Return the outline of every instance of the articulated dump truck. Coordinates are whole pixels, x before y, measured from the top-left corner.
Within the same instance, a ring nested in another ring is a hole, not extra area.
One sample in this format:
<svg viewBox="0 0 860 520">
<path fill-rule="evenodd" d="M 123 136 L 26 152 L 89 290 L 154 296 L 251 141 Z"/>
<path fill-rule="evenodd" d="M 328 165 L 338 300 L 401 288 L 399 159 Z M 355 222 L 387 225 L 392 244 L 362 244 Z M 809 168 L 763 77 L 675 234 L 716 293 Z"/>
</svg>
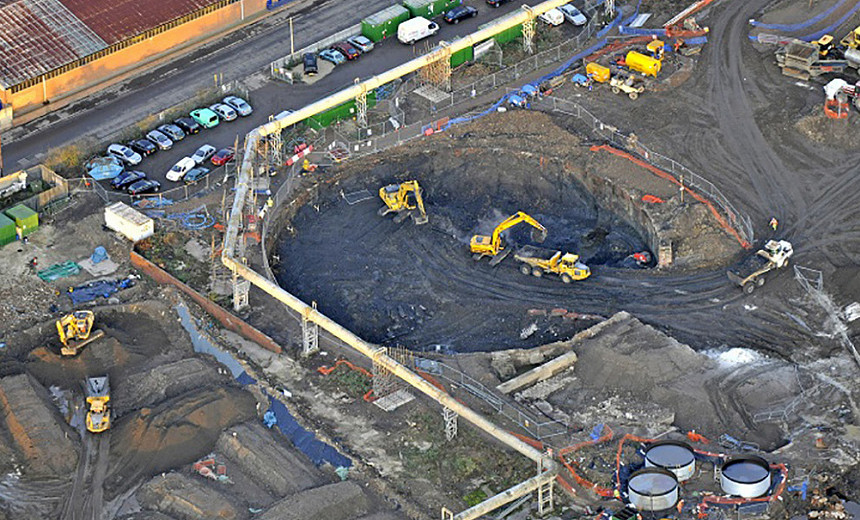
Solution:
<svg viewBox="0 0 860 520">
<path fill-rule="evenodd" d="M 758 287 L 763 286 L 765 282 L 765 277 L 768 272 L 788 266 L 789 259 L 793 254 L 792 244 L 783 240 L 769 240 L 764 247 L 746 258 L 738 264 L 727 271 L 728 278 L 743 289 L 745 293 L 750 294 Z"/>
</svg>

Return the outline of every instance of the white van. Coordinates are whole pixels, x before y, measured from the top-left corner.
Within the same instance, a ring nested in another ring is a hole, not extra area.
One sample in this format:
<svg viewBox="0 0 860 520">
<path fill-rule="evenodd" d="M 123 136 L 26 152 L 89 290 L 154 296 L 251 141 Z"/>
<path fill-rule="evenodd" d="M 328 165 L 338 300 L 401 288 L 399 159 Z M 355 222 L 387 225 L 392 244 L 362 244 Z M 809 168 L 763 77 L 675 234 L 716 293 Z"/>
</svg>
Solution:
<svg viewBox="0 0 860 520">
<path fill-rule="evenodd" d="M 538 16 L 541 20 L 551 26 L 558 26 L 563 24 L 565 18 L 562 12 L 558 8 L 554 8 Z"/>
<path fill-rule="evenodd" d="M 439 25 L 422 17 L 416 17 L 403 22 L 398 27 L 397 36 L 400 42 L 410 45 L 421 39 L 434 35 L 439 31 Z"/>
</svg>

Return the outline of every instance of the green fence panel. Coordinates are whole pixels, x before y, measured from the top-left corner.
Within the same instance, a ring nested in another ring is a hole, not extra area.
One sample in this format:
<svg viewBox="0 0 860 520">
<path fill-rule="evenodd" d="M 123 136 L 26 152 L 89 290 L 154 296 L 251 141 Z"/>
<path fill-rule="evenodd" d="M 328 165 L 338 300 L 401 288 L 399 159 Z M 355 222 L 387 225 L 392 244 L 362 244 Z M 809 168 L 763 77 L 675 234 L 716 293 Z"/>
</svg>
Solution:
<svg viewBox="0 0 860 520">
<path fill-rule="evenodd" d="M 458 67 L 460 65 L 467 62 L 473 61 L 474 57 L 474 50 L 472 46 L 463 49 L 452 54 L 450 58 L 450 63 L 452 68 Z"/>
</svg>

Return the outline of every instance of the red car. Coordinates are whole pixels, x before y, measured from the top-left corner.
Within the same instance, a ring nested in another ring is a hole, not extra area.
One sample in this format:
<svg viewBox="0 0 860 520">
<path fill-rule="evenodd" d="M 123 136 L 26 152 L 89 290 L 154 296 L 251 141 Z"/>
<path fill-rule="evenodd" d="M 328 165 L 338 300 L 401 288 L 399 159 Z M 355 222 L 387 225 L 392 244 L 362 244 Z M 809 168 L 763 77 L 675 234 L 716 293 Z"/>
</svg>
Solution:
<svg viewBox="0 0 860 520">
<path fill-rule="evenodd" d="M 231 148 L 223 148 L 216 153 L 211 159 L 212 164 L 216 166 L 221 166 L 232 160 L 235 154 L 234 150 Z"/>
<path fill-rule="evenodd" d="M 342 54 L 349 60 L 353 60 L 359 57 L 361 53 L 357 48 L 348 42 L 345 41 L 334 44 L 331 48 L 338 51 Z"/>
</svg>

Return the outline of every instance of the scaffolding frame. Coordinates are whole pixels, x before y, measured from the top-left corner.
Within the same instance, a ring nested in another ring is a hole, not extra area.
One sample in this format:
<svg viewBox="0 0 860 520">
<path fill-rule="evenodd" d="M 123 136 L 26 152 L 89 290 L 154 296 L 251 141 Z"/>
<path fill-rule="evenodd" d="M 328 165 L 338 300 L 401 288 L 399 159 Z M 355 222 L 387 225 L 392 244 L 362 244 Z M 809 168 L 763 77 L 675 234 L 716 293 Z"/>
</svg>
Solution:
<svg viewBox="0 0 860 520">
<path fill-rule="evenodd" d="M 452 441 L 457 436 L 458 430 L 458 414 L 449 408 L 444 406 L 442 413 L 444 422 L 446 439 L 448 441 Z"/>
<path fill-rule="evenodd" d="M 319 326 L 317 323 L 310 320 L 309 316 L 311 312 L 316 311 L 317 307 L 317 302 L 312 300 L 312 307 L 307 310 L 302 316 L 302 355 L 306 357 L 310 356 L 319 351 Z"/>
<path fill-rule="evenodd" d="M 530 54 L 534 54 L 535 50 L 534 42 L 536 29 L 536 18 L 531 8 L 524 4 L 521 8 L 529 14 L 529 18 L 522 24 L 523 48 L 526 53 Z"/>
</svg>

